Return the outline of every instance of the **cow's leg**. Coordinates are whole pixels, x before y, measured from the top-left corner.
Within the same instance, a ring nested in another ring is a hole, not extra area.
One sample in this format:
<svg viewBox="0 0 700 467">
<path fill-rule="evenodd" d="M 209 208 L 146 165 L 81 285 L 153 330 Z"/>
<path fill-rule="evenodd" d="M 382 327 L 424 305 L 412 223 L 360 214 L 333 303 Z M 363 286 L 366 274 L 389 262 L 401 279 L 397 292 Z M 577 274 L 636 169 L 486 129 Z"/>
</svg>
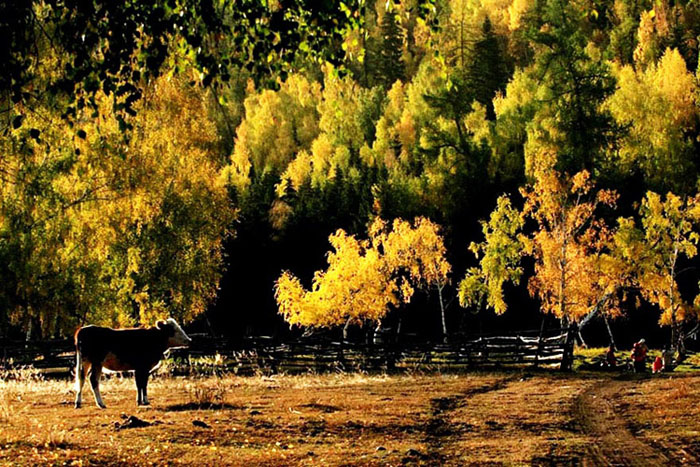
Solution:
<svg viewBox="0 0 700 467">
<path fill-rule="evenodd" d="M 148 370 L 139 369 L 135 371 L 135 377 L 137 389 L 137 405 L 150 405 L 147 397 L 147 385 L 149 373 Z"/>
<path fill-rule="evenodd" d="M 143 405 L 147 406 L 150 405 L 147 394 L 147 387 L 149 374 L 150 373 L 146 372 L 144 378 L 143 376 L 142 397 L 142 401 Z"/>
<path fill-rule="evenodd" d="M 96 404 L 101 408 L 106 408 L 101 396 L 99 388 L 99 382 L 102 371 L 102 367 L 101 363 L 96 363 L 91 366 L 90 377 L 90 381 L 95 399 Z"/>
<path fill-rule="evenodd" d="M 134 374 L 135 378 L 135 383 L 137 391 L 137 404 L 138 406 L 142 405 L 142 397 L 141 388 L 140 373 L 137 369 Z"/>
<path fill-rule="evenodd" d="M 76 353 L 75 387 L 76 395 L 75 404 L 75 408 L 80 408 L 82 401 L 82 390 L 89 367 L 89 363 L 83 360 L 82 354 L 78 350 Z"/>
</svg>

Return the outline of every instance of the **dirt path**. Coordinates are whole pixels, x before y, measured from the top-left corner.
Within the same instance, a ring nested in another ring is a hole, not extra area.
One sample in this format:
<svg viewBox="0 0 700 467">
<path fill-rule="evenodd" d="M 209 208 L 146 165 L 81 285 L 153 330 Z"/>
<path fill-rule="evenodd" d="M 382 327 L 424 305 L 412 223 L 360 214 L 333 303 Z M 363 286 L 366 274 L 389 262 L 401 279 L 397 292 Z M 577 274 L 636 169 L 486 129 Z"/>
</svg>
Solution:
<svg viewBox="0 0 700 467">
<path fill-rule="evenodd" d="M 615 396 L 625 389 L 632 386 L 636 382 L 610 379 L 593 385 L 575 399 L 573 411 L 575 416 L 585 433 L 592 437 L 594 441 L 589 448 L 585 460 L 585 464 L 607 466 L 656 466 L 673 464 L 668 457 L 654 448 L 633 435 L 628 428 L 624 419 L 617 413 L 613 400 Z"/>
<path fill-rule="evenodd" d="M 443 465 L 449 462 L 448 445 L 453 442 L 458 435 L 468 427 L 450 423 L 449 414 L 468 403 L 468 399 L 476 395 L 504 389 L 515 377 L 500 379 L 490 384 L 468 389 L 461 393 L 446 397 L 433 398 L 430 402 L 431 406 L 430 418 L 425 428 L 426 434 L 426 443 L 429 450 L 426 458 Z"/>
</svg>

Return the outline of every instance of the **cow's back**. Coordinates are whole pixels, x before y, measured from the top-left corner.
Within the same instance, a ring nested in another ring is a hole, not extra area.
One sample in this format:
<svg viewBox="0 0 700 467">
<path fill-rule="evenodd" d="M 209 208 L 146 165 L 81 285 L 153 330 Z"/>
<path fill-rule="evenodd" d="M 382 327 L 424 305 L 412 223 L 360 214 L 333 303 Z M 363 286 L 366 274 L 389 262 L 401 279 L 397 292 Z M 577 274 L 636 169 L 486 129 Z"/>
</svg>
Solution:
<svg viewBox="0 0 700 467">
<path fill-rule="evenodd" d="M 144 329 L 140 328 L 126 329 L 115 329 L 90 325 L 80 328 L 75 335 L 76 348 L 84 359 L 96 364 L 105 362 L 105 359 L 120 362 L 124 369 L 151 368 L 161 359 L 167 347 L 167 340 L 156 328 Z"/>
</svg>

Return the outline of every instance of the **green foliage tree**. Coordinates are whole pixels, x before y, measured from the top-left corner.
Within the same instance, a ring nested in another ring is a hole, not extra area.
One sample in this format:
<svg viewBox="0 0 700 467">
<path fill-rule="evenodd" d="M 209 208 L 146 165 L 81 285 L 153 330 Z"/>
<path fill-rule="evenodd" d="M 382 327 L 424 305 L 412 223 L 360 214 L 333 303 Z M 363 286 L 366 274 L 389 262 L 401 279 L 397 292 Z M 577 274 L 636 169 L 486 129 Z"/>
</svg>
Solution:
<svg viewBox="0 0 700 467">
<path fill-rule="evenodd" d="M 0 56 L 6 68 L 0 82 L 0 98 L 5 107 L 32 103 L 48 94 L 66 99 L 65 115 L 70 116 L 85 105 L 98 108 L 93 97 L 95 90 L 111 97 L 122 126 L 127 125 L 123 112 L 133 113 L 135 103 L 142 94 L 142 81 L 159 76 L 163 70 L 173 71 L 171 57 L 186 56 L 200 73 L 200 80 L 206 86 L 217 80 L 228 81 L 232 67 L 248 68 L 259 81 L 270 80 L 270 74 L 285 75 L 299 56 L 315 60 L 339 62 L 342 56 L 339 44 L 348 31 L 362 27 L 362 16 L 357 13 L 364 2 L 347 3 L 287 1 L 283 4 L 253 1 L 242 4 L 204 0 L 185 1 L 174 5 L 131 3 L 37 0 L 2 4 L 0 34 L 5 45 Z M 36 75 L 36 63 L 44 59 L 46 43 L 56 51 L 58 60 L 50 77 Z"/>
<path fill-rule="evenodd" d="M 479 258 L 479 266 L 470 268 L 459 285 L 459 295 L 460 304 L 464 307 L 481 307 L 484 301 L 487 308 L 492 308 L 496 314 L 503 314 L 507 309 L 507 305 L 504 299 L 503 292 L 504 285 L 509 282 L 515 284 L 519 283 L 523 270 L 520 264 L 522 257 L 524 245 L 519 236 L 524 224 L 524 218 L 521 212 L 512 206 L 510 199 L 506 196 L 502 196 L 498 199 L 496 208 L 491 214 L 488 222 L 482 222 L 482 232 L 484 236 L 484 242 L 480 244 L 472 243 L 469 249 Z"/>
<path fill-rule="evenodd" d="M 475 42 L 470 60 L 473 64 L 468 71 L 468 83 L 474 93 L 474 100 L 486 107 L 488 118 L 492 120 L 495 116 L 492 102 L 497 93 L 504 91 L 509 78 L 509 72 L 505 59 L 503 49 L 493 30 L 490 19 L 486 17 L 482 25 L 481 37 Z"/>
<path fill-rule="evenodd" d="M 633 62 L 633 55 L 637 42 L 637 32 L 644 6 L 643 2 L 639 2 L 626 0 L 619 0 L 614 3 L 611 17 L 613 24 L 610 35 L 608 48 L 613 59 L 622 64 L 629 64 Z"/>
<path fill-rule="evenodd" d="M 404 37 L 397 17 L 397 13 L 392 3 L 387 3 L 388 6 L 382 14 L 380 23 L 381 39 L 378 49 L 376 68 L 375 72 L 376 76 L 375 82 L 380 83 L 383 87 L 388 89 L 398 80 L 402 80 L 405 75 L 404 66 L 402 56 Z"/>
<path fill-rule="evenodd" d="M 590 53 L 585 29 L 581 23 L 581 14 L 574 4 L 560 0 L 548 0 L 536 6 L 528 32 L 528 36 L 536 54 L 534 62 L 528 71 L 536 82 L 541 82 L 540 105 L 530 129 L 526 149 L 527 166 L 530 174 L 534 172 L 538 157 L 553 149 L 558 155 L 557 170 L 574 173 L 584 169 L 592 171 L 618 135 L 619 129 L 609 113 L 599 106 L 614 90 L 614 82 L 607 65 L 600 57 Z"/>
</svg>

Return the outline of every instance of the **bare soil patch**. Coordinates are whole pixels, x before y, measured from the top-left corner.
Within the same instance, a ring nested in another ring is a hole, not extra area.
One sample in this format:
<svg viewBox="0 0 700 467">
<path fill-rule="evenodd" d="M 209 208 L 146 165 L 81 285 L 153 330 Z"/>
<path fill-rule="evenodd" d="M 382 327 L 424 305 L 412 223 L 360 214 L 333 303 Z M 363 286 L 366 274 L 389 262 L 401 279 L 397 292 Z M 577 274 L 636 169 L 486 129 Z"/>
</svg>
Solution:
<svg viewBox="0 0 700 467">
<path fill-rule="evenodd" d="M 474 426 L 468 423 L 458 422 L 449 418 L 450 413 L 469 403 L 469 398 L 479 394 L 501 390 L 516 377 L 508 376 L 480 386 L 469 387 L 460 394 L 434 398 L 430 400 L 431 412 L 430 419 L 425 426 L 428 451 L 424 458 L 433 460 L 443 465 L 449 460 L 445 453 L 445 446 L 457 439 L 464 433 L 474 429 Z"/>
<path fill-rule="evenodd" d="M 103 383 L 103 396 L 108 408 L 102 411 L 86 401 L 82 410 L 72 409 L 72 384 L 68 381 L 0 381 L 0 465 L 332 465 L 566 465 L 628 463 L 637 456 L 630 449 L 622 461 L 611 449 L 620 434 L 630 439 L 631 447 L 677 464 L 696 464 L 700 442 L 699 426 L 700 378 L 656 378 L 637 381 L 617 381 L 607 376 L 512 372 L 409 376 L 323 375 L 264 377 L 154 378 L 150 392 L 152 407 L 136 407 L 132 380 L 111 377 Z M 605 438 L 605 428 L 612 425 L 617 438 Z"/>
<path fill-rule="evenodd" d="M 574 376 L 557 374 L 523 374 L 502 382 L 490 391 L 481 391 L 471 396 L 466 404 L 458 407 L 447 416 L 450 423 L 461 423 L 464 428 L 455 439 L 441 450 L 446 465 L 521 465 L 525 464 L 548 465 L 580 465 L 587 437 L 582 433 L 571 428 L 571 407 L 576 397 L 591 382 L 587 379 Z"/>
<path fill-rule="evenodd" d="M 672 373 L 644 380 L 638 384 L 624 389 L 618 393 L 615 403 L 624 416 L 630 431 L 634 436 L 661 452 L 669 459 L 668 465 L 700 465 L 700 376 L 677 375 Z"/>
<path fill-rule="evenodd" d="M 592 385 L 576 399 L 574 409 L 577 420 L 581 425 L 586 434 L 593 438 L 593 442 L 586 451 L 586 459 L 596 465 L 651 466 L 668 465 L 669 459 L 666 455 L 637 437 L 628 429 L 627 422 L 615 402 L 620 392 L 635 386 L 639 381 L 606 379 Z"/>
</svg>

